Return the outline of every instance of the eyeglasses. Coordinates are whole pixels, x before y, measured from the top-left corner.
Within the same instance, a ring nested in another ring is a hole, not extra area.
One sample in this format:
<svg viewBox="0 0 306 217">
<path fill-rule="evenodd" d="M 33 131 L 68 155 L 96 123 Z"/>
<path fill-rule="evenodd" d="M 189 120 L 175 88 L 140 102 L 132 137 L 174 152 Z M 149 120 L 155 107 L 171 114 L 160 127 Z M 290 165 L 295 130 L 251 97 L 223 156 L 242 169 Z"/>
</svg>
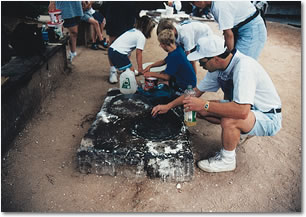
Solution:
<svg viewBox="0 0 306 217">
<path fill-rule="evenodd" d="M 213 58 L 215 57 L 206 57 L 205 59 L 207 60 L 204 62 L 200 60 L 199 59 L 200 66 L 204 66 Z"/>
</svg>

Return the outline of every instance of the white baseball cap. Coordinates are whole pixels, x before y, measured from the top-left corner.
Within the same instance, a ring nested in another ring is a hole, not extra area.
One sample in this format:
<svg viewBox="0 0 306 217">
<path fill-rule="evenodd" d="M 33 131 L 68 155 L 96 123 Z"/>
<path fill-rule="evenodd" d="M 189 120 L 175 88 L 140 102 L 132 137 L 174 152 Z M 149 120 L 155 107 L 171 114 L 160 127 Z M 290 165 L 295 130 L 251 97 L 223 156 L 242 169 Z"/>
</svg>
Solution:
<svg viewBox="0 0 306 217">
<path fill-rule="evenodd" d="M 197 43 L 196 47 L 196 51 L 193 52 L 188 55 L 187 58 L 189 61 L 193 61 L 201 59 L 207 57 L 212 57 L 217 56 L 225 52 L 226 48 L 225 46 L 224 48 L 224 39 L 218 36 L 213 34 L 213 35 L 205 37 L 200 38 Z"/>
</svg>

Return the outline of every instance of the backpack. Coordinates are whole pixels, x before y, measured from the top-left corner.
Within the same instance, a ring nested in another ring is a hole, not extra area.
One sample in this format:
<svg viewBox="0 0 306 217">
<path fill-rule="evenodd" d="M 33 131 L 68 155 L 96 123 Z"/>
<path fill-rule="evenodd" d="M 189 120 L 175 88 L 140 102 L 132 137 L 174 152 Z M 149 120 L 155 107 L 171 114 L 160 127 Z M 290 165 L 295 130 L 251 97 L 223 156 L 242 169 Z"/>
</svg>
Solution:
<svg viewBox="0 0 306 217">
<path fill-rule="evenodd" d="M 41 55 L 45 49 L 45 45 L 43 41 L 41 30 L 41 28 L 38 28 L 37 24 L 33 24 L 19 23 L 14 30 L 12 34 L 12 38 L 11 43 L 13 48 L 15 49 L 17 56 L 24 56 L 24 57 L 28 56 Z"/>
</svg>

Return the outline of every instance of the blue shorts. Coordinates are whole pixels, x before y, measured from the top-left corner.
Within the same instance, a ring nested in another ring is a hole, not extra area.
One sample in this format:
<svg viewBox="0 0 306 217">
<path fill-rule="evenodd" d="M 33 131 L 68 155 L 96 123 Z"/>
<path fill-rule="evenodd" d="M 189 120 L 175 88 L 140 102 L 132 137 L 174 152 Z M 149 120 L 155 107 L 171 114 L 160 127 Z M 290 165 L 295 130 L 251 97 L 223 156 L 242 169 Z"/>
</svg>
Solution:
<svg viewBox="0 0 306 217">
<path fill-rule="evenodd" d="M 92 18 L 98 21 L 99 25 L 100 24 L 102 23 L 104 19 L 103 15 L 98 12 L 93 13 L 95 14 L 90 14 L 89 11 L 85 11 L 87 12 L 84 12 L 84 14 L 81 18 L 81 20 L 86 21 L 84 22 L 88 22 L 89 19 Z"/>
<path fill-rule="evenodd" d="M 108 54 L 109 58 L 112 63 L 118 70 L 123 71 L 126 69 L 131 67 L 132 65 L 127 55 L 122 54 L 110 47 L 108 50 Z"/>
<path fill-rule="evenodd" d="M 247 133 L 240 133 L 243 135 L 264 136 L 273 136 L 281 129 L 282 125 L 282 114 L 280 113 L 275 113 L 277 114 L 271 113 L 264 113 L 260 111 L 255 109 L 250 111 L 254 113 L 256 119 L 255 122 L 254 127 Z M 229 102 L 229 100 L 220 100 L 220 103 L 224 103 Z"/>
<path fill-rule="evenodd" d="M 104 18 L 102 14 L 98 12 L 96 12 L 91 16 L 95 17 L 93 18 L 99 22 L 100 25 L 103 21 L 104 19 Z"/>
<path fill-rule="evenodd" d="M 82 21 L 88 22 L 89 19 L 94 17 L 88 12 L 84 12 L 84 14 L 81 18 Z"/>
<path fill-rule="evenodd" d="M 238 38 L 235 47 L 238 50 L 242 53 L 255 59 L 258 59 L 259 55 L 262 50 L 267 39 L 267 31 L 263 20 L 259 14 L 258 16 L 248 23 L 238 29 Z"/>
<path fill-rule="evenodd" d="M 62 25 L 66 28 L 68 28 L 78 25 L 80 22 L 81 17 L 77 16 L 79 17 L 68 18 L 70 19 L 64 19 L 64 24 Z"/>
<path fill-rule="evenodd" d="M 264 113 L 258 110 L 251 110 L 254 114 L 256 118 L 255 124 L 251 131 L 243 135 L 265 136 L 273 136 L 281 129 L 282 125 L 282 114 L 280 113 L 275 113 L 277 114 L 271 113 Z"/>
</svg>

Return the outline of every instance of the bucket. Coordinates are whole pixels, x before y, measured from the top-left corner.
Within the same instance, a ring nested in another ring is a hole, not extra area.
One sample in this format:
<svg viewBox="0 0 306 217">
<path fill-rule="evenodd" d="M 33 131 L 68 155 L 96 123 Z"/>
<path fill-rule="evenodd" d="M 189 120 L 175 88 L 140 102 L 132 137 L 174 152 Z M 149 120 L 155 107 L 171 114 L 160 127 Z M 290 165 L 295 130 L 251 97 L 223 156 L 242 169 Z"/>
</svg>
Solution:
<svg viewBox="0 0 306 217">
<path fill-rule="evenodd" d="M 49 12 L 51 23 L 61 23 L 62 21 L 61 14 L 61 10 L 57 9 L 53 11 L 49 11 Z"/>
<path fill-rule="evenodd" d="M 152 89 L 157 86 L 158 80 L 157 78 L 153 77 L 148 77 L 146 78 L 145 79 L 145 83 L 144 90 L 147 91 L 151 89 Z"/>
<path fill-rule="evenodd" d="M 47 23 L 48 28 L 54 28 L 55 33 L 59 36 L 59 38 L 63 37 L 63 21 L 59 23 L 52 23 L 51 21 Z"/>
</svg>

